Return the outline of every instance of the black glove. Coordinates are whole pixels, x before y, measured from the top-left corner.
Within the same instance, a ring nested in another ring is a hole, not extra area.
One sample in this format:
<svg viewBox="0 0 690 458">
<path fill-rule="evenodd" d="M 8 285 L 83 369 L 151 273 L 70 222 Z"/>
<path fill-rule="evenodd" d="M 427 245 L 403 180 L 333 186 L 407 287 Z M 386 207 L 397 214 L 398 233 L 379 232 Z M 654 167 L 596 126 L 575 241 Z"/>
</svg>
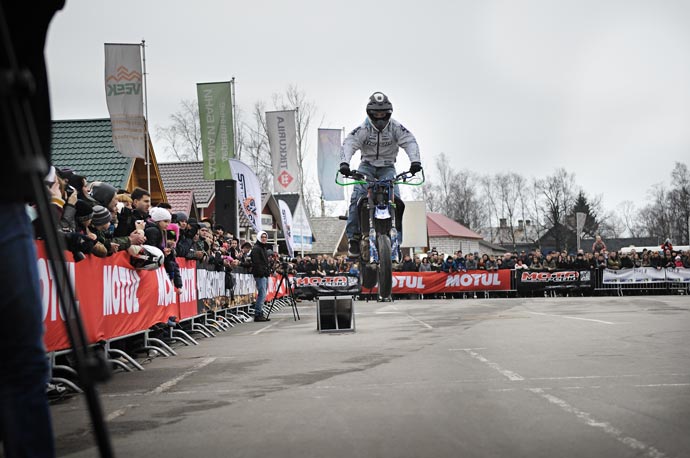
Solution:
<svg viewBox="0 0 690 458">
<path fill-rule="evenodd" d="M 409 171 L 412 175 L 414 175 L 423 169 L 420 162 L 416 161 L 415 161 L 411 163 Z"/>
<path fill-rule="evenodd" d="M 352 173 L 349 164 L 345 162 L 344 162 L 340 164 L 340 168 L 339 170 L 342 175 L 348 177 L 352 175 Z"/>
</svg>

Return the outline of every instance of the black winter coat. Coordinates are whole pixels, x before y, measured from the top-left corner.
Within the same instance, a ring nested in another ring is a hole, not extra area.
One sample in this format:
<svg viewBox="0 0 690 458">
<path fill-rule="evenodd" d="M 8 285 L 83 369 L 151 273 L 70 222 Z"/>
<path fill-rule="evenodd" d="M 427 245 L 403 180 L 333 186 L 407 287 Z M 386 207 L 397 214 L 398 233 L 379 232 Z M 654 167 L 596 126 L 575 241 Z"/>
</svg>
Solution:
<svg viewBox="0 0 690 458">
<path fill-rule="evenodd" d="M 257 241 L 251 251 L 252 273 L 254 277 L 270 277 L 270 268 L 267 251 L 268 245 Z"/>
</svg>

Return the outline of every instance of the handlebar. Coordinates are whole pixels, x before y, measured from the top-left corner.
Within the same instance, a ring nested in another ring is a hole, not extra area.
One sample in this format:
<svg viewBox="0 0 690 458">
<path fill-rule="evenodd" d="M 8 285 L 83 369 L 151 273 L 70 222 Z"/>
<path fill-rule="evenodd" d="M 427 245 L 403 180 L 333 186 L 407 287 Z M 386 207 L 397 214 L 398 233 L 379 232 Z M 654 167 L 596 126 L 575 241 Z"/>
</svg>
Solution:
<svg viewBox="0 0 690 458">
<path fill-rule="evenodd" d="M 412 174 L 409 170 L 396 175 L 393 179 L 378 179 L 372 178 L 357 170 L 353 170 L 350 176 L 341 175 L 340 171 L 336 172 L 335 183 L 341 186 L 364 185 L 372 183 L 391 183 L 395 185 L 400 184 L 415 186 L 421 186 L 425 181 L 424 169 L 416 174 Z M 352 181 L 339 181 L 339 177 L 345 178 Z"/>
</svg>

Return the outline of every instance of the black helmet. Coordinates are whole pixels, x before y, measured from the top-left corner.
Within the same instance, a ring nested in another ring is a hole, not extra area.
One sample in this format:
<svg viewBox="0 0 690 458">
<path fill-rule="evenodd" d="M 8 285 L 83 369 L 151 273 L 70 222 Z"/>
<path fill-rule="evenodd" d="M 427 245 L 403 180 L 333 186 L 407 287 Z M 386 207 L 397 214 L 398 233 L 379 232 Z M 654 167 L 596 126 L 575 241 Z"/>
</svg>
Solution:
<svg viewBox="0 0 690 458">
<path fill-rule="evenodd" d="M 375 92 L 370 97 L 366 109 L 367 115 L 370 121 L 375 128 L 380 131 L 384 129 L 389 123 L 393 111 L 393 107 L 387 96 L 381 92 Z"/>
</svg>

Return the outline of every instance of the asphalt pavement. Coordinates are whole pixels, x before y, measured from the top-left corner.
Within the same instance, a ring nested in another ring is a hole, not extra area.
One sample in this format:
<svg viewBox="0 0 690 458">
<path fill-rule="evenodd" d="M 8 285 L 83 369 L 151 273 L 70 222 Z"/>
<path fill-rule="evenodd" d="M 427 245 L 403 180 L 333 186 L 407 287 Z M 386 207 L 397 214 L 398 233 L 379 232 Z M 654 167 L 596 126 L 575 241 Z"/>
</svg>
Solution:
<svg viewBox="0 0 690 458">
<path fill-rule="evenodd" d="M 273 313 L 271 322 L 242 324 L 213 338 L 199 339 L 199 346 L 176 347 L 179 356 L 141 361 L 146 370 L 129 373 L 119 372 L 99 390 L 116 456 L 125 457 L 531 457 L 689 457 L 690 451 L 690 301 L 687 296 L 639 296 L 633 297 L 401 300 L 391 303 L 355 302 L 356 332 L 331 334 L 317 333 L 315 304 L 299 303 L 301 321 L 294 321 L 290 308 Z M 58 456 L 98 457 L 83 396 L 75 396 L 52 405 Z"/>
</svg>

